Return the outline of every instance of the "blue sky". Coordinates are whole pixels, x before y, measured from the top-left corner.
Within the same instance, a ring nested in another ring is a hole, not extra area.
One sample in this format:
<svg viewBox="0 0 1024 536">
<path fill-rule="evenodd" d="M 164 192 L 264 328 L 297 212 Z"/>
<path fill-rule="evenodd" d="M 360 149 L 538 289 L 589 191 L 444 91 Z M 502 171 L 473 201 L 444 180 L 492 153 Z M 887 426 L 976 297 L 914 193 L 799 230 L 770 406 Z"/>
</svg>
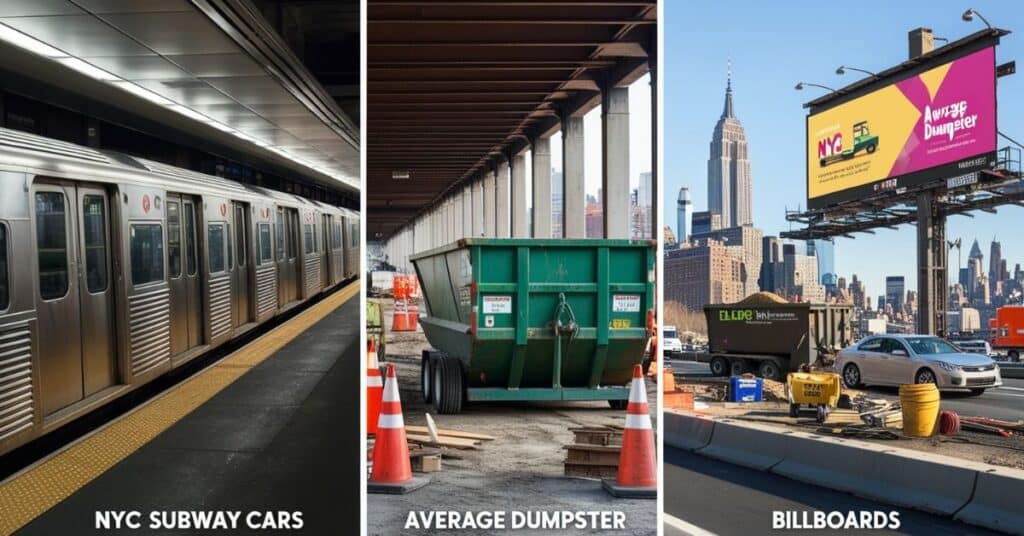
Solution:
<svg viewBox="0 0 1024 536">
<path fill-rule="evenodd" d="M 695 211 L 707 209 L 706 166 L 712 130 L 722 110 L 727 60 L 732 59 L 735 110 L 747 134 L 753 178 L 754 224 L 772 235 L 790 228 L 784 217 L 785 209 L 805 205 L 804 124 L 806 113 L 801 104 L 825 93 L 817 89 L 793 90 L 799 80 L 838 88 L 856 80 L 855 73 L 839 76 L 833 73 L 840 64 L 877 72 L 907 59 L 907 31 L 921 26 L 932 28 L 936 36 L 955 40 L 985 27 L 981 21 L 963 22 L 960 14 L 972 6 L 997 27 L 1019 32 L 1005 36 L 997 50 L 997 63 L 1018 59 L 1023 71 L 998 80 L 999 129 L 1019 141 L 1024 141 L 1024 11 L 1018 1 L 972 1 L 968 3 L 940 0 L 839 2 L 721 0 L 710 2 L 666 1 L 664 71 L 665 223 L 675 228 L 675 203 L 680 185 L 689 185 Z M 883 293 L 885 275 L 906 275 L 908 289 L 916 286 L 915 227 L 907 226 L 836 241 L 836 268 L 840 276 L 859 275 L 872 297 Z M 975 218 L 951 217 L 947 230 L 950 240 L 961 236 L 965 242 L 962 254 L 965 263 L 971 240 L 978 238 L 986 255 L 993 235 L 1000 240 L 1012 274 L 1014 262 L 1024 263 L 1024 235 L 1019 230 L 1024 208 L 1007 206 L 994 215 L 978 213 Z M 954 250 L 950 256 L 951 275 L 957 270 L 957 256 Z M 1010 144 L 1000 137 L 1000 147 Z"/>
</svg>

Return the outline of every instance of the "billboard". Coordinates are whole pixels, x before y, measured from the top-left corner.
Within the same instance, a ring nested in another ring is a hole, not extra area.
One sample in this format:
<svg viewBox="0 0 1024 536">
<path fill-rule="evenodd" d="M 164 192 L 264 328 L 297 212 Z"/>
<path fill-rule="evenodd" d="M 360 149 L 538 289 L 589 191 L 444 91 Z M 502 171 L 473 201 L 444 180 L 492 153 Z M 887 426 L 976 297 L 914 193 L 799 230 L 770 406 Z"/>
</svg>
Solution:
<svg viewBox="0 0 1024 536">
<path fill-rule="evenodd" d="M 995 47 L 987 47 L 914 75 L 903 78 L 881 88 L 807 116 L 807 186 L 809 209 L 821 208 L 861 198 L 883 190 L 895 190 L 993 167 L 995 161 L 996 141 Z"/>
</svg>

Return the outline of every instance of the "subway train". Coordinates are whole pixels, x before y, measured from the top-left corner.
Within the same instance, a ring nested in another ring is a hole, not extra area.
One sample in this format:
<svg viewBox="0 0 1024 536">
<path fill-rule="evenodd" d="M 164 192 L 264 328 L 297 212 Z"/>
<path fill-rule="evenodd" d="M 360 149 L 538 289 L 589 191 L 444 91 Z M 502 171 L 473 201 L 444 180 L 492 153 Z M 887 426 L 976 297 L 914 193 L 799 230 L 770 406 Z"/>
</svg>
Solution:
<svg viewBox="0 0 1024 536">
<path fill-rule="evenodd" d="M 358 213 L 295 196 L 122 154 L 98 150 L 11 130 L 0 129 L 0 455 L 51 431 L 214 349 L 321 293 L 359 275 L 360 231 Z"/>
</svg>

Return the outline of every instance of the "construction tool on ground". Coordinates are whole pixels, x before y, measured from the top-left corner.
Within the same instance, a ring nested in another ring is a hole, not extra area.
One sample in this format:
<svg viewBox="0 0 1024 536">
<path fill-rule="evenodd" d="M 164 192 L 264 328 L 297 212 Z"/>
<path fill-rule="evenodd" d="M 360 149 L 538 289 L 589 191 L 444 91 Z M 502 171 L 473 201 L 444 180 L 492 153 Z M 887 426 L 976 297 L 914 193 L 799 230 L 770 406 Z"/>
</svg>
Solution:
<svg viewBox="0 0 1024 536">
<path fill-rule="evenodd" d="M 395 368 L 394 364 L 388 364 L 379 420 L 372 455 L 372 470 L 367 486 L 367 492 L 372 493 L 403 494 L 416 490 L 429 483 L 428 479 L 421 477 L 413 477 L 409 450 L 406 435 Z"/>
<path fill-rule="evenodd" d="M 635 365 L 628 402 L 617 476 L 614 481 L 607 479 L 602 481 L 603 488 L 617 498 L 648 498 L 653 499 L 657 497 L 657 485 L 656 454 L 654 444 L 654 438 L 641 365 Z"/>
<path fill-rule="evenodd" d="M 819 423 L 824 423 L 827 419 L 829 414 L 836 406 L 841 393 L 840 377 L 837 373 L 817 372 L 794 372 L 787 375 L 786 390 L 790 405 L 790 417 L 798 417 L 802 406 L 810 406 L 816 409 L 816 418 Z"/>
</svg>

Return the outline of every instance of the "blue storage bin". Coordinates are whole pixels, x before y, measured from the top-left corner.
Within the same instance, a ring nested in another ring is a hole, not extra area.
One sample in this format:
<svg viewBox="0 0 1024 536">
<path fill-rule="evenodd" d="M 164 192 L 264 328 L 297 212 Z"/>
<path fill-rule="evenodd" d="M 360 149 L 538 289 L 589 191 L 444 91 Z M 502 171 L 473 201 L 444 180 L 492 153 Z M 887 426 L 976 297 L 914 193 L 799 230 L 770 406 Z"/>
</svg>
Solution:
<svg viewBox="0 0 1024 536">
<path fill-rule="evenodd" d="M 728 401 L 735 402 L 757 402 L 762 401 L 763 389 L 763 382 L 762 378 L 743 378 L 738 376 L 734 376 L 730 378 L 728 394 Z"/>
</svg>

